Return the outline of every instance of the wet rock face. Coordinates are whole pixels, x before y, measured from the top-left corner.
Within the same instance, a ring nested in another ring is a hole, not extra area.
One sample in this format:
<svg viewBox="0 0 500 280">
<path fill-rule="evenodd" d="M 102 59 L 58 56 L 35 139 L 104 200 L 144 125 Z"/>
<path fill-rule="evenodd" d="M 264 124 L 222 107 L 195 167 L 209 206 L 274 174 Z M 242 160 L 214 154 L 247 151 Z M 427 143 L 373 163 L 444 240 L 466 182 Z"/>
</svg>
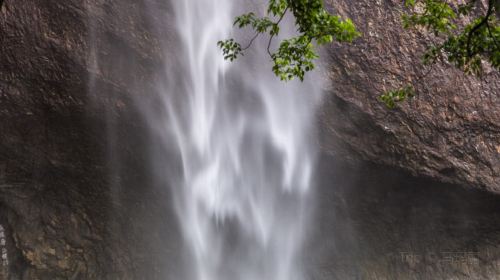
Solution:
<svg viewBox="0 0 500 280">
<path fill-rule="evenodd" d="M 356 158 L 403 168 L 416 175 L 427 176 L 443 181 L 481 188 L 500 193 L 500 73 L 488 70 L 482 79 L 468 76 L 450 66 L 437 65 L 427 69 L 419 62 L 428 38 L 418 32 L 406 31 L 401 28 L 401 1 L 386 0 L 368 1 L 327 0 L 331 10 L 353 19 L 364 35 L 352 45 L 335 45 L 327 49 L 324 57 L 328 58 L 328 76 L 331 86 L 320 115 L 322 142 L 325 151 L 345 157 Z M 376 97 L 383 91 L 396 88 L 426 76 L 415 84 L 418 96 L 392 110 L 387 109 Z"/>
<path fill-rule="evenodd" d="M 168 247 L 160 237 L 174 235 L 168 223 L 173 223 L 163 202 L 167 194 L 155 188 L 149 178 L 146 162 L 146 128 L 132 102 L 132 98 L 142 96 L 149 80 L 154 78 L 160 56 L 158 36 L 152 36 L 149 8 L 165 14 L 170 9 L 161 1 L 87 1 L 79 0 L 57 1 L 44 0 L 30 1 L 6 1 L 0 12 L 0 219 L 6 244 L 0 246 L 0 279 L 142 279 L 154 279 L 170 266 L 159 257 Z M 147 239 L 143 234 L 150 223 L 158 224 Z M 164 38 L 168 38 L 168 28 L 164 28 Z"/>
<path fill-rule="evenodd" d="M 305 258 L 310 264 L 310 279 L 326 280 L 339 279 L 461 279 L 497 279 L 499 274 L 500 235 L 500 196 L 482 190 L 461 188 L 427 179 L 409 176 L 406 172 L 383 166 L 364 163 L 352 166 L 324 157 L 320 165 L 318 177 L 321 185 L 316 202 L 318 210 L 315 219 L 315 226 L 311 230 L 309 256 Z"/>
</svg>

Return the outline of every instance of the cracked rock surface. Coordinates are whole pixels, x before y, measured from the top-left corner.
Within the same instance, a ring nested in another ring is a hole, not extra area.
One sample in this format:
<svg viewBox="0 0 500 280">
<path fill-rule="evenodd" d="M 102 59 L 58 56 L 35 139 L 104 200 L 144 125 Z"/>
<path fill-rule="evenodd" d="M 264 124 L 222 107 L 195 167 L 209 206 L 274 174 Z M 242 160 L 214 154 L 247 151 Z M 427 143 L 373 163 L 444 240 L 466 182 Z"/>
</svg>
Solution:
<svg viewBox="0 0 500 280">
<path fill-rule="evenodd" d="M 442 181 L 470 187 L 483 188 L 496 193 L 500 193 L 500 75 L 498 71 L 487 69 L 483 78 L 469 76 L 449 65 L 435 65 L 431 68 L 422 66 L 420 58 L 429 39 L 419 32 L 404 30 L 401 26 L 401 1 L 388 0 L 366 1 L 328 0 L 328 5 L 332 10 L 350 18 L 357 24 L 363 36 L 351 45 L 335 45 L 326 49 L 328 82 L 330 86 L 320 117 L 323 148 L 329 153 L 344 157 L 354 157 L 405 169 L 418 176 L 427 176 Z M 392 110 L 387 109 L 377 98 L 383 91 L 397 88 L 423 77 L 421 81 L 414 83 L 417 93 L 416 97 Z"/>
</svg>

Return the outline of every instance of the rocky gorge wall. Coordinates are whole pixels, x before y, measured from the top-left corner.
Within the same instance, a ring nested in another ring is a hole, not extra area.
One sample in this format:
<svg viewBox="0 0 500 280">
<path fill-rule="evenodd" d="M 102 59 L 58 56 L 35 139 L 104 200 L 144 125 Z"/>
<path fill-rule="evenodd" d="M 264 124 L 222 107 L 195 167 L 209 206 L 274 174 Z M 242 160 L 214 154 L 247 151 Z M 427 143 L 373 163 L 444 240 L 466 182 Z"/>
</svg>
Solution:
<svg viewBox="0 0 500 280">
<path fill-rule="evenodd" d="M 165 193 L 156 193 L 152 182 L 148 178 L 146 129 L 132 100 L 147 91 L 148 79 L 153 79 L 161 57 L 158 40 L 151 33 L 149 9 L 143 1 L 56 1 L 46 0 L 26 1 L 6 1 L 0 13 L 0 224 L 5 228 L 7 265 L 2 267 L 2 273 L 12 279 L 148 279 L 154 279 L 176 261 L 166 263 L 158 254 L 170 249 L 161 236 L 175 236 L 174 219 L 170 218 L 163 202 L 168 200 Z M 167 14 L 170 9 L 163 1 L 151 2 L 154 8 Z M 147 236 L 143 234 L 155 218 L 164 221 Z"/>
<path fill-rule="evenodd" d="M 353 45 L 333 46 L 326 50 L 328 73 L 331 87 L 320 117 L 324 150 L 342 157 L 353 157 L 399 167 L 419 176 L 428 176 L 438 180 L 472 187 L 483 188 L 493 192 L 500 192 L 500 73 L 487 67 L 483 77 L 468 76 L 451 66 L 438 64 L 431 67 L 424 67 L 420 61 L 425 47 L 431 38 L 420 32 L 404 30 L 401 23 L 402 8 L 401 1 L 380 0 L 366 1 L 328 0 L 328 5 L 335 12 L 351 18 L 363 34 Z M 415 86 L 417 96 L 389 111 L 376 97 L 386 90 L 395 89 L 419 79 L 423 77 Z"/>
<path fill-rule="evenodd" d="M 169 205 L 170 197 L 162 182 L 152 182 L 147 158 L 154 150 L 146 124 L 142 120 L 137 101 L 154 103 L 151 85 L 162 79 L 161 60 L 175 62 L 175 51 L 161 51 L 176 39 L 169 21 L 171 10 L 165 1 L 99 0 L 17 0 L 6 2 L 0 13 L 0 220 L 6 244 L 0 243 L 0 252 L 6 252 L 7 265 L 2 258 L 0 279 L 61 279 L 163 279 L 179 266 L 180 237 Z M 313 245 L 330 250 L 323 255 L 325 267 L 315 268 L 316 279 L 377 279 L 383 275 L 403 275 L 400 279 L 414 279 L 423 273 L 433 274 L 432 267 L 395 264 L 398 274 L 383 265 L 379 256 L 398 255 L 409 244 L 407 231 L 415 235 L 411 241 L 418 244 L 420 236 L 428 236 L 423 244 L 429 247 L 439 243 L 445 244 L 439 249 L 479 253 L 488 248 L 489 254 L 483 263 L 490 275 L 496 272 L 498 223 L 498 197 L 491 195 L 465 192 L 457 185 L 441 185 L 440 180 L 497 192 L 499 185 L 498 145 L 499 141 L 498 79 L 489 77 L 488 82 L 465 76 L 450 67 L 437 67 L 419 88 L 420 96 L 393 111 L 388 110 L 375 99 L 378 92 L 422 71 L 416 62 L 422 37 L 398 29 L 399 1 L 334 1 L 333 9 L 354 19 L 366 35 L 352 46 L 333 46 L 327 50 L 329 77 L 332 81 L 319 116 L 321 139 L 324 151 L 338 163 L 371 161 L 385 166 L 389 171 L 381 172 L 379 168 L 346 168 L 344 174 L 373 174 L 356 184 L 344 177 L 335 165 L 324 165 L 319 174 L 330 174 L 328 183 L 322 183 L 318 235 L 326 243 Z M 468 225 L 453 217 L 443 201 L 459 208 L 473 197 L 474 206 L 464 207 Z M 467 269 L 453 270 L 448 267 L 438 273 L 466 279 Z M 414 175 L 434 177 L 431 184 L 426 181 L 407 186 L 414 179 L 399 168 L 409 171 Z M 436 216 L 430 223 L 442 234 L 433 240 L 433 230 L 425 228 L 427 216 Z M 402 211 L 415 196 L 419 198 L 410 212 Z M 156 30 L 150 21 L 163 21 L 164 29 Z M 409 215 L 417 221 L 399 229 Z M 364 264 L 365 274 L 356 276 L 360 269 L 352 264 Z M 349 251 L 349 265 L 343 265 L 342 259 Z M 473 231 L 479 233 L 468 238 L 459 237 Z M 417 189 L 423 184 L 430 184 L 434 188 Z M 387 193 L 395 194 L 387 205 Z M 327 272 L 332 267 L 338 270 L 335 275 Z M 350 244 L 345 248 L 331 244 Z M 325 236 L 339 236 L 337 241 Z M 389 183 L 385 177 L 395 177 Z M 374 232 L 373 236 L 359 233 Z"/>
</svg>

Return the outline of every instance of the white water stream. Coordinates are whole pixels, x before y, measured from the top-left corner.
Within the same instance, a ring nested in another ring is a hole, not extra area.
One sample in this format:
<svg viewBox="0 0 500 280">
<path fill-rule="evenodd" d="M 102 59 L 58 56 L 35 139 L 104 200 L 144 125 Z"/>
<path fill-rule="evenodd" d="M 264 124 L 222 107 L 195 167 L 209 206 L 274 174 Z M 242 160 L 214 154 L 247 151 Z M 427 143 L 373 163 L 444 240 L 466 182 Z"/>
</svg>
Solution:
<svg viewBox="0 0 500 280">
<path fill-rule="evenodd" d="M 185 264 L 186 280 L 298 280 L 305 279 L 301 266 L 301 254 L 307 231 L 311 204 L 312 175 L 315 163 L 314 113 L 320 94 L 320 86 L 313 75 L 308 76 L 309 83 L 292 82 L 283 83 L 272 74 L 269 58 L 265 52 L 265 42 L 258 42 L 244 58 L 232 63 L 224 61 L 216 42 L 233 36 L 232 21 L 237 12 L 245 3 L 235 0 L 174 0 L 174 6 L 181 49 L 175 50 L 182 65 L 166 65 L 166 73 L 180 73 L 162 89 L 164 106 L 167 115 L 161 126 L 166 136 L 165 146 L 174 143 L 181 166 L 181 173 L 168 179 L 174 195 L 174 201 L 188 256 Z"/>
</svg>

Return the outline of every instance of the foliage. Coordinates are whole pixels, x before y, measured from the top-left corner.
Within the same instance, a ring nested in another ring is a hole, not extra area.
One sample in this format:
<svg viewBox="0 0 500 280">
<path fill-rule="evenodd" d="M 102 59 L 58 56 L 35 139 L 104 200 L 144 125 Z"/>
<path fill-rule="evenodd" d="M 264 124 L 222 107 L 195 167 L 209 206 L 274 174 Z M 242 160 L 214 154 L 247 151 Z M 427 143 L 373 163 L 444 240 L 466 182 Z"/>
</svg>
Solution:
<svg viewBox="0 0 500 280">
<path fill-rule="evenodd" d="M 351 20 L 330 14 L 324 8 L 322 0 L 269 0 L 267 16 L 259 17 L 252 12 L 235 17 L 234 25 L 239 28 L 250 27 L 256 33 L 247 46 L 243 47 L 233 39 L 218 42 L 218 46 L 222 49 L 225 58 L 232 61 L 244 53 L 259 35 L 265 34 L 269 36 L 267 51 L 273 62 L 273 72 L 282 80 L 290 80 L 296 77 L 303 81 L 305 73 L 315 68 L 313 60 L 319 57 L 315 47 L 335 41 L 342 42 L 350 42 L 360 35 Z M 277 50 L 271 52 L 271 44 L 274 38 L 280 34 L 280 23 L 289 11 L 294 17 L 298 35 L 281 41 Z"/>
<path fill-rule="evenodd" d="M 267 16 L 259 17 L 252 13 L 245 14 L 236 18 L 234 24 L 237 28 L 251 27 L 255 33 L 247 46 L 243 47 L 233 39 L 217 42 L 222 50 L 225 58 L 232 61 L 244 53 L 259 35 L 266 34 L 270 37 L 267 50 L 273 62 L 273 72 L 283 80 L 290 80 L 296 77 L 303 81 L 305 73 L 314 69 L 314 60 L 318 58 L 316 50 L 317 46 L 333 42 L 350 42 L 360 35 L 352 21 L 348 19 L 343 19 L 338 16 L 329 14 L 324 8 L 322 0 L 269 0 Z M 404 0 L 404 6 L 406 10 L 402 19 L 404 28 L 424 28 L 436 37 L 430 44 L 422 57 L 424 65 L 430 65 L 439 62 L 447 62 L 469 74 L 481 75 L 483 71 L 483 63 L 488 63 L 496 70 L 500 70 L 500 27 L 498 17 L 500 13 L 500 0 L 487 0 L 487 10 L 483 6 L 483 0 L 467 0 L 463 1 L 449 0 Z M 294 16 L 298 34 L 296 37 L 282 40 L 277 50 L 273 52 L 270 49 L 273 38 L 279 35 L 281 22 L 288 11 Z M 415 91 L 413 85 L 407 85 L 403 87 L 385 92 L 379 96 L 380 100 L 390 108 L 394 108 L 396 104 L 414 95 Z M 420 77 L 416 80 L 417 84 L 424 77 Z"/>
<path fill-rule="evenodd" d="M 406 100 L 406 99 L 414 96 L 415 95 L 414 88 L 410 85 L 405 85 L 407 86 L 401 88 L 384 92 L 384 93 L 379 96 L 379 100 L 386 104 L 387 108 L 393 109 L 399 101 L 400 102 Z"/>
<path fill-rule="evenodd" d="M 500 28 L 497 16 L 500 4 L 499 0 L 488 0 L 486 14 L 479 16 L 481 9 L 479 0 L 470 0 L 464 4 L 457 4 L 457 1 L 434 0 L 405 0 L 405 7 L 409 9 L 408 13 L 403 15 L 403 26 L 407 28 L 422 27 L 431 32 L 437 38 L 437 43 L 430 44 L 422 57 L 424 65 L 434 64 L 439 61 L 448 62 L 468 74 L 481 75 L 483 68 L 483 61 L 489 62 L 492 67 L 498 70 L 500 66 Z M 414 89 L 411 85 L 384 93 L 378 98 L 390 108 L 394 108 L 395 104 L 415 95 Z M 467 17 L 472 19 L 467 22 Z"/>
<path fill-rule="evenodd" d="M 480 75 L 483 69 L 482 60 L 489 62 L 496 70 L 500 69 L 500 27 L 497 15 L 499 11 L 500 1 L 496 0 L 488 0 L 488 5 L 486 13 L 476 17 L 472 17 L 481 12 L 481 0 L 470 0 L 464 4 L 457 4 L 457 1 L 432 0 L 407 0 L 405 6 L 410 8 L 410 13 L 403 16 L 403 26 L 408 28 L 421 26 L 427 29 L 440 39 L 438 43 L 430 45 L 423 57 L 424 64 L 431 64 L 439 60 L 448 62 L 467 73 Z M 474 18 L 465 24 L 460 23 L 466 20 L 465 15 Z M 417 13 L 419 9 L 423 11 Z"/>
</svg>

